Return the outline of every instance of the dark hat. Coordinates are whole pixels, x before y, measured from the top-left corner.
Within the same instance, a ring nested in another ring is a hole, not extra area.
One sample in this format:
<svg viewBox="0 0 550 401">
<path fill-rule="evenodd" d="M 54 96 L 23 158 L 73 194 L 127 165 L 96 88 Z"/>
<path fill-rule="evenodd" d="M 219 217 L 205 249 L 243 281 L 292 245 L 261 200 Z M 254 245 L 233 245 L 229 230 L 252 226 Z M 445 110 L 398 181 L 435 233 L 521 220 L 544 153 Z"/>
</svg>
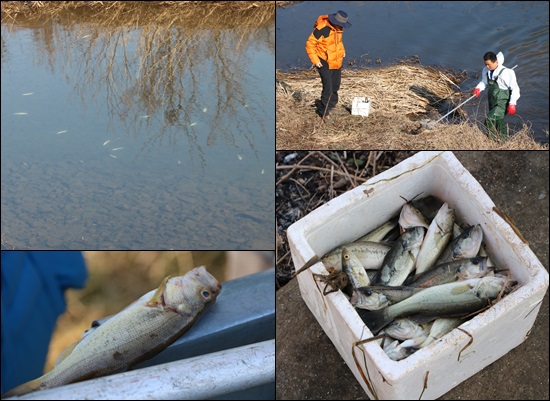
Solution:
<svg viewBox="0 0 550 401">
<path fill-rule="evenodd" d="M 348 16 L 346 12 L 340 10 L 337 13 L 328 15 L 329 22 L 333 25 L 337 25 L 342 27 L 343 28 L 349 28 L 352 26 L 351 25 L 348 21 Z"/>
</svg>

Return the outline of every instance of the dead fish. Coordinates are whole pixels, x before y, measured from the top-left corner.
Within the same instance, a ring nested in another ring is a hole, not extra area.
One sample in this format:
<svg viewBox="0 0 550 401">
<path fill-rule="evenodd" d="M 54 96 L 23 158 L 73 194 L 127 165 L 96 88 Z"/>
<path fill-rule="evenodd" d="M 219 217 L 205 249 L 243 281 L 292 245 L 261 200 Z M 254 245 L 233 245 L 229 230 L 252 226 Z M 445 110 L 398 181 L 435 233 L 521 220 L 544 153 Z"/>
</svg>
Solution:
<svg viewBox="0 0 550 401">
<path fill-rule="evenodd" d="M 385 257 L 377 277 L 374 281 L 375 284 L 390 286 L 397 286 L 402 285 L 413 269 L 419 253 L 424 236 L 424 228 L 420 226 L 416 226 L 404 232 L 392 247 Z"/>
<path fill-rule="evenodd" d="M 17 113 L 13 113 L 13 115 L 28 115 L 28 113 L 26 112 L 15 112 Z"/>
<path fill-rule="evenodd" d="M 111 151 L 116 151 L 124 149 L 124 147 L 119 147 L 111 149 Z"/>
<path fill-rule="evenodd" d="M 106 146 L 109 142 L 110 144 L 111 140 L 108 140 L 104 142 L 103 145 L 104 146 Z"/>
<path fill-rule="evenodd" d="M 34 94 L 34 92 L 31 92 L 27 93 L 23 93 L 22 96 L 29 96 Z"/>
<path fill-rule="evenodd" d="M 362 319 L 373 333 L 377 333 L 396 318 L 416 314 L 425 314 L 433 316 L 466 315 L 482 308 L 498 296 L 500 292 L 507 283 L 506 278 L 486 276 L 486 277 L 439 285 L 425 289 L 398 303 L 376 311 L 367 311 L 360 309 L 356 309 Z"/>
<path fill-rule="evenodd" d="M 64 130 L 60 131 L 56 133 L 57 135 L 61 134 L 66 133 L 69 131 L 67 130 Z"/>
<path fill-rule="evenodd" d="M 191 327 L 208 305 L 214 303 L 221 289 L 221 284 L 201 266 L 194 269 L 183 276 L 165 278 L 156 291 L 148 293 L 101 325 L 77 342 L 53 370 L 38 378 L 18 386 L 2 395 L 2 398 L 25 394 L 32 391 L 42 390 L 127 370 L 130 367 L 159 353 L 175 341 Z"/>
<path fill-rule="evenodd" d="M 197 123 L 198 122 L 194 122 L 190 124 L 190 127 L 192 127 L 196 125 Z"/>
<path fill-rule="evenodd" d="M 451 209 L 445 201 L 430 224 L 416 261 L 416 274 L 419 274 L 429 269 L 436 261 L 439 256 L 450 241 L 452 236 L 454 222 L 455 218 L 454 209 Z"/>
<path fill-rule="evenodd" d="M 117 156 L 110 154 L 111 157 L 117 159 L 115 158 L 119 158 Z"/>
</svg>

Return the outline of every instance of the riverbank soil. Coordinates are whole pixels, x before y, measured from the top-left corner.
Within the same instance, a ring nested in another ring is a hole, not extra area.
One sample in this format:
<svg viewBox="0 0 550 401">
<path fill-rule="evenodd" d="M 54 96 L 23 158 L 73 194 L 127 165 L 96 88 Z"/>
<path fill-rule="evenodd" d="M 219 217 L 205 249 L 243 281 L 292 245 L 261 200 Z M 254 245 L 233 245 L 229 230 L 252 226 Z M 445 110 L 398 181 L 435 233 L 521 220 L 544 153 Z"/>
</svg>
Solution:
<svg viewBox="0 0 550 401">
<path fill-rule="evenodd" d="M 279 288 L 276 294 L 277 311 L 276 318 L 276 358 L 277 399 L 366 399 L 365 393 L 301 298 L 297 282 L 295 278 Z M 548 269 L 549 195 L 549 152 L 518 151 L 514 152 L 467 151 L 454 153 L 461 162 L 480 183 L 497 206 L 512 218 L 543 266 Z M 461 399 L 548 399 L 549 345 L 549 306 L 547 293 L 544 299 L 537 319 L 526 341 L 492 364 L 439 398 L 444 400 Z M 308 185 L 309 195 L 304 191 L 294 197 L 295 203 L 290 206 L 281 206 L 278 212 L 284 216 L 290 207 L 297 209 L 294 213 L 300 214 L 299 206 L 308 204 L 323 195 L 314 191 L 315 185 Z M 299 168 L 282 182 L 296 180 L 304 186 Z M 286 258 L 277 264 L 277 278 L 285 276 L 284 271 Z M 283 186 L 279 183 L 277 196 L 285 196 Z M 289 152 L 278 152 L 278 160 L 287 156 Z M 279 237 L 286 240 L 286 230 L 279 232 Z M 338 152 L 343 164 L 347 163 L 349 159 L 343 159 L 343 152 Z M 321 185 L 317 185 L 323 192 L 328 190 Z M 284 257 L 279 251 L 278 261 Z M 328 158 L 334 152 L 325 152 Z M 352 152 L 346 152 L 352 156 L 359 157 Z"/>
<path fill-rule="evenodd" d="M 460 108 L 437 124 L 433 123 L 470 97 L 472 93 L 462 93 L 458 85 L 467 78 L 467 73 L 420 65 L 416 59 L 404 60 L 401 64 L 369 69 L 343 69 L 338 105 L 343 113 L 336 116 L 333 112 L 334 123 L 325 125 L 315 111 L 316 102 L 320 97 L 322 86 L 318 72 L 313 69 L 293 72 L 276 71 L 276 145 L 278 150 L 311 149 L 434 150 L 506 150 L 540 150 L 547 149 L 533 139 L 533 132 L 526 123 L 518 132 L 509 132 L 507 141 L 489 138 L 483 125 L 483 118 L 468 115 Z M 368 117 L 351 115 L 353 97 L 366 97 L 372 99 Z M 487 102 L 483 96 L 470 102 Z"/>
</svg>

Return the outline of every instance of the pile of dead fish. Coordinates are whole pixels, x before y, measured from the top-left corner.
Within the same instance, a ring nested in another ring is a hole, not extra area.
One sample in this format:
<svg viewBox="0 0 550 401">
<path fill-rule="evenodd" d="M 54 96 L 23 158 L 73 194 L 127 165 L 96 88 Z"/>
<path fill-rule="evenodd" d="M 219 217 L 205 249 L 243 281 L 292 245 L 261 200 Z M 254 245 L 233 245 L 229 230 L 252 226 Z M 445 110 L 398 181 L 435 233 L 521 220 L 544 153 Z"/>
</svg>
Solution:
<svg viewBox="0 0 550 401">
<path fill-rule="evenodd" d="M 513 283 L 509 275 L 496 272 L 483 243 L 483 232 L 480 225 L 469 226 L 462 229 L 455 221 L 455 212 L 447 204 L 431 196 L 414 202 L 405 203 L 399 215 L 354 242 L 338 248 L 325 255 L 322 260 L 329 272 L 345 272 L 343 291 L 373 334 L 384 333 L 386 337 L 381 345 L 391 359 L 400 360 L 446 334 L 511 290 Z"/>
</svg>

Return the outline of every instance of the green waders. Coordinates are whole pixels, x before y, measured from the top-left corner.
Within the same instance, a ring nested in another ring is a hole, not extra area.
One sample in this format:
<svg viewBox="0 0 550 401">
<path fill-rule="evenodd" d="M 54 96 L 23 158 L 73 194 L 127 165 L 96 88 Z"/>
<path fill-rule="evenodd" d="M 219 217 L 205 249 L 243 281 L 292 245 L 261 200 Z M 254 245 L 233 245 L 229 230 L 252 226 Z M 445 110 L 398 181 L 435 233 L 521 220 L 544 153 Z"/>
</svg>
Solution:
<svg viewBox="0 0 550 401">
<path fill-rule="evenodd" d="M 511 91 L 508 89 L 504 90 L 499 88 L 497 81 L 498 78 L 504 69 L 493 79 L 488 78 L 488 94 L 489 108 L 490 110 L 486 117 L 485 124 L 488 130 L 489 137 L 493 137 L 497 138 L 500 137 L 505 142 L 507 138 L 507 130 L 504 122 L 504 118 L 507 112 L 507 107 L 510 99 Z"/>
</svg>

